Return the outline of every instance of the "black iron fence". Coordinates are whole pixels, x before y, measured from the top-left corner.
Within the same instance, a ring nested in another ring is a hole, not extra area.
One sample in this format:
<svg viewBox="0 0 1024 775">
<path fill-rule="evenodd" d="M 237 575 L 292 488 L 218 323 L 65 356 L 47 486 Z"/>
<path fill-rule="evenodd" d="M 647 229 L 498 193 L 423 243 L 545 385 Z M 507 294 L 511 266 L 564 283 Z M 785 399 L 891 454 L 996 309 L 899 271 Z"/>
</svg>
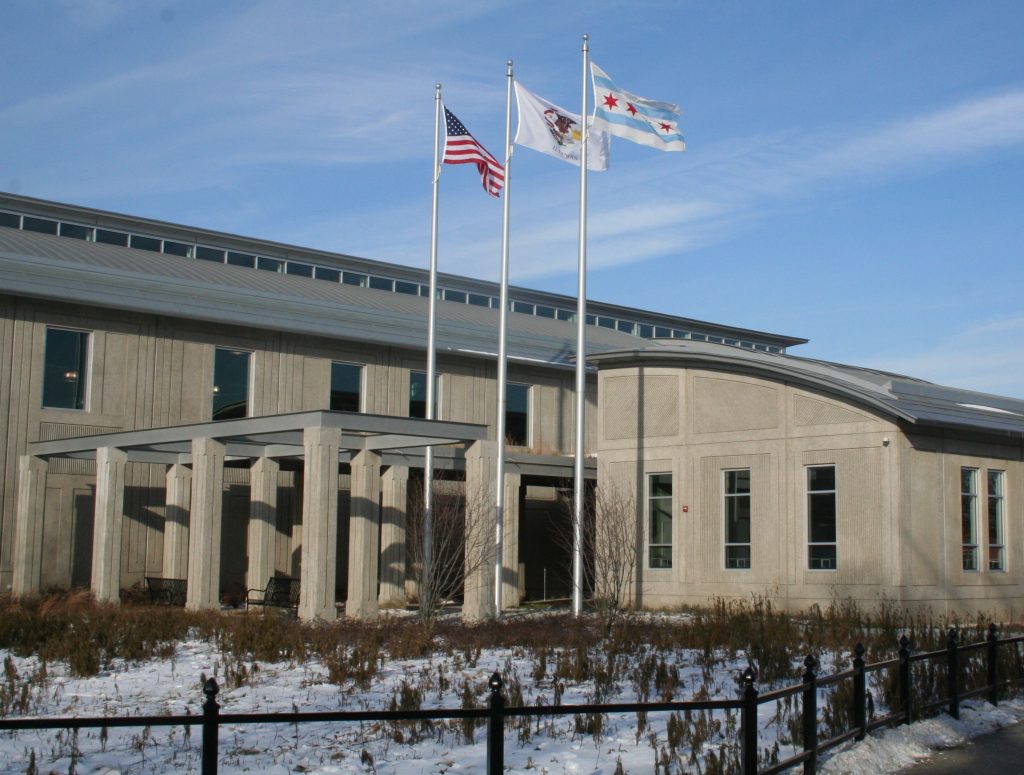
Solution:
<svg viewBox="0 0 1024 775">
<path fill-rule="evenodd" d="M 201 726 L 201 773 L 214 775 L 217 770 L 220 725 L 233 725 L 326 722 L 390 722 L 468 719 L 486 722 L 487 774 L 498 775 L 504 771 L 505 721 L 508 717 L 702 711 L 740 711 L 740 764 L 743 775 L 772 775 L 802 764 L 805 775 L 815 774 L 819 755 L 849 740 L 862 740 L 868 732 L 883 727 L 909 723 L 916 717 L 941 708 L 958 719 L 961 701 L 980 695 L 994 705 L 1007 686 L 1021 682 L 1021 677 L 1003 678 L 999 670 L 1000 647 L 1024 643 L 1024 635 L 1000 639 L 995 625 L 991 624 L 985 640 L 961 646 L 957 630 L 948 630 L 946 648 L 913 654 L 907 636 L 901 637 L 898 658 L 866 664 L 864 647 L 857 643 L 850 668 L 827 676 L 818 676 L 818 660 L 811 654 L 805 658 L 802 682 L 760 694 L 756 686 L 756 673 L 750 666 L 741 673 L 739 697 L 732 699 L 697 701 L 516 706 L 506 707 L 502 679 L 496 671 L 489 680 L 490 694 L 487 707 L 394 711 L 345 711 L 249 713 L 221 713 L 216 679 L 205 681 L 203 715 L 167 716 L 83 717 L 0 719 L 0 730 L 113 728 L 118 727 Z M 759 769 L 757 712 L 760 705 L 800 694 L 802 751 L 764 769 Z M 852 682 L 851 726 L 843 731 L 824 740 L 819 735 L 819 690 L 848 681 Z M 874 716 L 872 696 L 866 687 L 871 673 L 896 669 L 898 706 L 882 716 Z M 914 704 L 913 664 L 945 662 L 946 695 L 938 697 L 931 692 Z M 977 652 L 983 652 L 984 679 L 971 688 L 964 684 L 965 655 L 975 668 Z"/>
</svg>

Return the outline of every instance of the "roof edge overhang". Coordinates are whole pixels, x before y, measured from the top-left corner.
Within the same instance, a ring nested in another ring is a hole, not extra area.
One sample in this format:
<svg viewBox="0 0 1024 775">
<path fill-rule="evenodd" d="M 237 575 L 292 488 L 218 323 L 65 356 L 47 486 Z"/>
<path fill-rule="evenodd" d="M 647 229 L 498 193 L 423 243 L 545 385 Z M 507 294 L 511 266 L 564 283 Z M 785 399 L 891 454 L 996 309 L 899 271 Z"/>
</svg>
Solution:
<svg viewBox="0 0 1024 775">
<path fill-rule="evenodd" d="M 599 371 L 612 366 L 701 366 L 720 371 L 772 378 L 833 395 L 854 402 L 883 415 L 916 424 L 919 419 L 889 402 L 870 392 L 844 381 L 810 373 L 787 364 L 781 360 L 754 359 L 725 352 L 715 353 L 669 349 L 660 352 L 653 349 L 637 349 L 594 355 L 587 359 L 597 364 Z"/>
</svg>

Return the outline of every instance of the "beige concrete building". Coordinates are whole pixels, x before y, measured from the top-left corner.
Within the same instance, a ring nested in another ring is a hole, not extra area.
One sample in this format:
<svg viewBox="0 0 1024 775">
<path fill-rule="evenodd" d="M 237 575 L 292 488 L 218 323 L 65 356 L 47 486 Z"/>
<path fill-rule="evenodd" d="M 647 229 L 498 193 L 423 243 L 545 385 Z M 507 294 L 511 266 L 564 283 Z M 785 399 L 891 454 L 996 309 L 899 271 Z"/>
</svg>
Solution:
<svg viewBox="0 0 1024 775">
<path fill-rule="evenodd" d="M 734 598 L 760 594 L 794 610 L 849 597 L 871 606 L 883 598 L 938 614 L 992 612 L 1001 617 L 1020 617 L 1024 606 L 1024 401 L 942 387 L 908 377 L 779 354 L 760 353 L 705 343 L 657 341 L 592 357 L 599 367 L 598 484 L 633 494 L 639 561 L 630 595 L 642 606 L 656 607 L 706 603 L 710 597 Z"/>
<path fill-rule="evenodd" d="M 464 493 L 493 487 L 496 406 L 497 286 L 468 277 L 440 276 L 437 422 L 425 417 L 426 271 L 357 258 L 11 195 L 0 195 L 0 508 L 0 589 L 27 596 L 49 588 L 90 587 L 97 599 L 113 601 L 148 577 L 187 579 L 189 607 L 211 607 L 238 598 L 275 575 L 301 578 L 300 615 L 307 619 L 373 615 L 380 605 L 403 605 L 409 591 L 406 516 L 427 443 L 436 446 L 437 466 Z M 551 535 L 562 514 L 556 495 L 572 474 L 574 299 L 515 287 L 511 294 L 509 350 L 507 510 L 502 601 L 568 595 L 568 557 Z M 589 353 L 627 349 L 655 337 L 721 342 L 749 352 L 778 353 L 805 340 L 593 302 L 589 308 Z M 588 398 L 588 449 L 597 423 L 595 373 Z M 485 616 L 485 580 L 467 586 Z"/>
<path fill-rule="evenodd" d="M 485 281 L 442 274 L 438 318 L 438 421 L 425 418 L 426 271 L 11 195 L 0 197 L 0 587 L 22 597 L 52 588 L 88 587 L 99 600 L 114 601 L 149 577 L 186 580 L 188 607 L 207 608 L 238 600 L 276 575 L 301 580 L 300 617 L 374 616 L 381 606 L 404 605 L 417 594 L 407 533 L 428 444 L 450 497 L 494 499 L 498 287 Z M 643 607 L 658 607 L 761 594 L 794 609 L 848 597 L 873 605 L 882 598 L 940 613 L 1021 615 L 1024 598 L 1024 401 L 941 387 L 912 378 L 795 357 L 786 351 L 804 340 L 594 302 L 588 306 L 588 473 L 604 492 L 624 492 L 636 558 L 629 596 Z M 568 518 L 558 498 L 572 477 L 574 299 L 515 287 L 511 293 L 505 539 L 502 558 L 502 605 L 570 595 L 569 552 L 558 538 Z M 493 574 L 474 572 L 464 582 L 465 611 L 472 617 L 489 616 Z"/>
</svg>

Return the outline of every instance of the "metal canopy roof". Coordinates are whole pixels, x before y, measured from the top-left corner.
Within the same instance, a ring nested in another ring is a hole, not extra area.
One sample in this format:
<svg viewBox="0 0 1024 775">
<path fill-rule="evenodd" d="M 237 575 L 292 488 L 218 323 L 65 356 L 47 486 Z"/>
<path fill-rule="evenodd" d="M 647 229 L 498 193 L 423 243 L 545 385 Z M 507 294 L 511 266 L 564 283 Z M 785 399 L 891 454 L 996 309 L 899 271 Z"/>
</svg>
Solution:
<svg viewBox="0 0 1024 775">
<path fill-rule="evenodd" d="M 708 343 L 654 340 L 645 347 L 598 354 L 588 358 L 602 369 L 625 364 L 650 363 L 665 365 L 677 363 L 772 377 L 822 390 L 915 425 L 982 431 L 1017 438 L 1024 438 L 1024 400 L 943 386 L 898 374 L 784 354 L 759 353 Z"/>
<path fill-rule="evenodd" d="M 114 447 L 124 450 L 131 461 L 159 463 L 190 462 L 192 439 L 212 438 L 225 444 L 227 457 L 240 458 L 271 457 L 278 458 L 300 458 L 304 456 L 303 435 L 305 429 L 317 427 L 342 429 L 340 461 L 347 462 L 355 451 L 369 450 L 381 453 L 419 449 L 427 446 L 460 444 L 488 438 L 486 426 L 478 424 L 316 410 L 303 412 L 121 432 L 30 443 L 28 453 L 41 457 L 93 458 L 98 447 Z"/>
<path fill-rule="evenodd" d="M 97 448 L 112 447 L 124 450 L 131 462 L 171 464 L 191 462 L 192 439 L 211 438 L 224 443 L 227 459 L 248 459 L 261 457 L 302 459 L 304 455 L 303 433 L 306 428 L 317 427 L 341 428 L 342 434 L 338 462 L 347 464 L 358 451 L 371 450 L 380 454 L 384 465 L 422 467 L 424 448 L 434 447 L 435 467 L 444 470 L 464 469 L 464 443 L 488 439 L 486 426 L 480 424 L 319 410 L 222 421 L 197 423 L 151 429 L 127 431 L 29 443 L 28 454 L 43 458 L 94 459 Z M 507 472 L 556 477 L 572 477 L 573 460 L 572 456 L 546 456 L 512 452 L 507 458 Z M 596 459 L 590 459 L 585 462 L 587 478 L 596 478 Z"/>
</svg>

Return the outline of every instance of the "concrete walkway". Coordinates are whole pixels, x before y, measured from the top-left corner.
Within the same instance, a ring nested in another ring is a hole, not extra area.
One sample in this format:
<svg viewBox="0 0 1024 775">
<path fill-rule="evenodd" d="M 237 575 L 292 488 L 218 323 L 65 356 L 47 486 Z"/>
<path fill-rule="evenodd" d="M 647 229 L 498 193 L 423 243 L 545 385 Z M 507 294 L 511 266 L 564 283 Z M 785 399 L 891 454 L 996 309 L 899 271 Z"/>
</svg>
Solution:
<svg viewBox="0 0 1024 775">
<path fill-rule="evenodd" d="M 1002 775 L 1011 775 L 1024 772 L 1024 723 L 1018 723 L 987 735 L 976 738 L 969 744 L 962 747 L 942 750 L 933 754 L 927 760 L 902 771 L 905 775 L 960 775 L 964 773 L 998 773 Z"/>
</svg>

